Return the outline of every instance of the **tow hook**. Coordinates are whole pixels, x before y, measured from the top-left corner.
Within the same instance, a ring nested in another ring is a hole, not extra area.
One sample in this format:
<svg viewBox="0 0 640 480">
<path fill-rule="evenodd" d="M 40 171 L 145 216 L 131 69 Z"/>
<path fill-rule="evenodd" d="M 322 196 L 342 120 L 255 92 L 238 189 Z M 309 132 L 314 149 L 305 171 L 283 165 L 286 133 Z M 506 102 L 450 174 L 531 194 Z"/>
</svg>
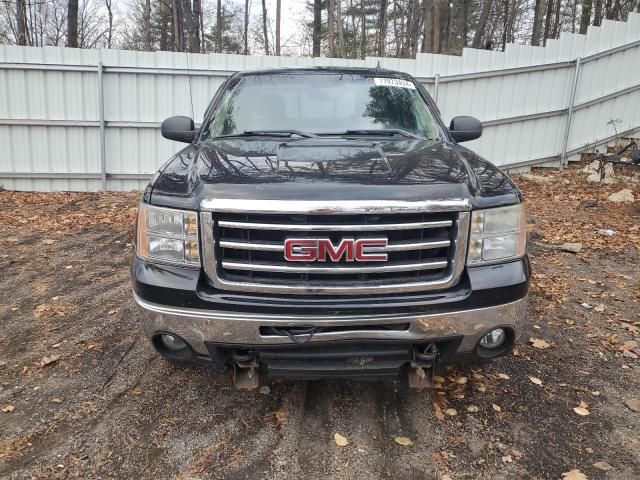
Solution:
<svg viewBox="0 0 640 480">
<path fill-rule="evenodd" d="M 233 359 L 234 361 L 233 365 L 234 371 L 234 381 L 236 388 L 250 390 L 256 389 L 259 385 L 259 374 L 258 363 L 255 358 L 248 355 L 235 355 Z"/>
<path fill-rule="evenodd" d="M 439 356 L 439 352 L 435 344 L 431 343 L 425 348 L 421 350 L 414 349 L 413 358 L 407 371 L 407 378 L 409 387 L 420 391 L 426 388 L 432 388 L 433 384 L 433 376 L 434 364 L 437 360 Z"/>
</svg>

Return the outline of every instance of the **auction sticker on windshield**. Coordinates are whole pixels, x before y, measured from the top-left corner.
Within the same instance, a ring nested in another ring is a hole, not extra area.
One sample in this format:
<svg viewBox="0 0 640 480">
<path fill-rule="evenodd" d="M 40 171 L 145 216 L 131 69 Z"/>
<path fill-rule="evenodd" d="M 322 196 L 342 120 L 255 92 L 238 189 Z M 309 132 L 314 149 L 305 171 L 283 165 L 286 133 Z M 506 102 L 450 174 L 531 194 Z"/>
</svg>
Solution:
<svg viewBox="0 0 640 480">
<path fill-rule="evenodd" d="M 414 89 L 416 88 L 414 83 L 410 81 L 402 79 L 392 78 L 386 78 L 382 77 L 380 78 L 376 77 L 374 80 L 375 85 L 380 86 L 388 86 L 404 88 Z"/>
</svg>

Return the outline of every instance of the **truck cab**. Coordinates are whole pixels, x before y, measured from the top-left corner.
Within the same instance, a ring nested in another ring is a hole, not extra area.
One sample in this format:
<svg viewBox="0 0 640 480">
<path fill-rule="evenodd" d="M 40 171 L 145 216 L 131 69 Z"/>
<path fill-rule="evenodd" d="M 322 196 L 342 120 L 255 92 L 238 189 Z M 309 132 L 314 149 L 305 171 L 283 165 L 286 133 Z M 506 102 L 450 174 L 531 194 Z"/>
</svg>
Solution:
<svg viewBox="0 0 640 480">
<path fill-rule="evenodd" d="M 162 124 L 162 136 L 189 144 L 161 167 L 142 194 L 136 229 L 136 253 L 132 262 L 133 289 L 146 334 L 158 352 L 169 359 L 232 367 L 238 387 L 255 388 L 263 374 L 301 379 L 336 377 L 381 378 L 406 376 L 413 387 L 427 387 L 436 363 L 489 359 L 509 353 L 525 322 L 530 266 L 526 253 L 525 211 L 521 192 L 500 169 L 460 144 L 481 136 L 481 122 L 468 116 L 455 117 L 446 128 L 434 103 L 422 85 L 408 74 L 381 69 L 303 68 L 242 72 L 232 75 L 217 91 L 198 129 L 188 117 L 171 117 Z"/>
</svg>

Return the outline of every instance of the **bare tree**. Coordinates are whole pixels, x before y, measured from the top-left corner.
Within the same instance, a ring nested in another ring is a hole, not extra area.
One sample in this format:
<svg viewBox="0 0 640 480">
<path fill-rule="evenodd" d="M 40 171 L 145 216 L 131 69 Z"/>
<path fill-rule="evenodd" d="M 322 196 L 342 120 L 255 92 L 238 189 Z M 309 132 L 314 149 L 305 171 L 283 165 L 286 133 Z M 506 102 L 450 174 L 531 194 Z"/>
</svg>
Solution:
<svg viewBox="0 0 640 480">
<path fill-rule="evenodd" d="M 26 9 L 25 0 L 17 0 L 16 5 L 16 43 L 19 45 L 27 45 Z"/>
<path fill-rule="evenodd" d="M 589 25 L 591 20 L 591 16 L 592 10 L 593 0 L 582 0 L 582 10 L 580 20 L 579 34 L 586 34 Z"/>
<path fill-rule="evenodd" d="M 145 51 L 151 51 L 151 0 L 145 0 L 144 10 L 143 17 L 143 26 L 144 46 Z"/>
<path fill-rule="evenodd" d="M 492 8 L 493 4 L 493 0 L 484 0 L 480 16 L 478 22 L 476 26 L 474 37 L 472 43 L 472 48 L 480 48 L 483 37 L 484 37 L 487 24 Z"/>
<path fill-rule="evenodd" d="M 542 32 L 542 27 L 544 16 L 545 9 L 546 5 L 546 0 L 536 0 L 535 7 L 533 25 L 531 43 L 532 46 L 540 46 L 540 39 Z"/>
<path fill-rule="evenodd" d="M 245 0 L 244 17 L 243 41 L 244 45 L 243 46 L 243 51 L 244 55 L 248 55 L 248 42 L 249 16 L 249 12 L 250 0 Z M 220 28 L 217 29 L 220 30 Z"/>
<path fill-rule="evenodd" d="M 312 57 L 320 57 L 321 16 L 321 0 L 314 0 L 313 7 L 313 30 L 312 41 L 313 45 L 312 50 Z"/>
<path fill-rule="evenodd" d="M 67 46 L 73 48 L 78 48 L 78 0 L 68 0 L 67 21 Z"/>
<path fill-rule="evenodd" d="M 216 46 L 215 51 L 221 54 L 222 50 L 222 32 L 223 28 L 222 21 L 222 4 L 221 0 L 217 0 L 216 19 Z M 247 36 L 247 32 L 245 30 L 245 36 Z"/>
<path fill-rule="evenodd" d="M 594 7 L 594 16 L 593 25 L 596 26 L 600 26 L 602 22 L 603 14 L 603 0 L 595 0 Z"/>
<path fill-rule="evenodd" d="M 280 36 L 281 14 L 281 0 L 277 0 L 276 5 L 276 30 L 275 37 L 276 35 L 275 42 L 275 55 L 280 57 L 281 41 Z"/>
<path fill-rule="evenodd" d="M 334 19 L 335 5 L 335 0 L 328 0 L 327 20 L 328 28 L 328 57 L 334 57 L 335 52 L 334 37 L 335 23 Z"/>
<path fill-rule="evenodd" d="M 105 0 L 105 4 L 107 11 L 108 18 L 107 41 L 107 48 L 112 48 L 113 30 L 113 19 L 112 0 Z"/>
<path fill-rule="evenodd" d="M 267 16 L 266 1 L 262 0 L 262 17 L 263 33 L 265 53 L 267 55 L 269 55 L 269 45 L 267 29 Z"/>
<path fill-rule="evenodd" d="M 386 37 L 387 19 L 387 14 L 388 0 L 380 0 L 380 8 L 378 22 L 378 36 L 377 55 L 381 57 L 385 54 Z"/>
<path fill-rule="evenodd" d="M 337 27 L 338 45 L 340 53 L 340 57 L 344 57 L 345 53 L 344 34 L 343 21 L 342 10 L 341 5 L 342 1 L 338 0 L 336 4 L 336 19 Z"/>
</svg>

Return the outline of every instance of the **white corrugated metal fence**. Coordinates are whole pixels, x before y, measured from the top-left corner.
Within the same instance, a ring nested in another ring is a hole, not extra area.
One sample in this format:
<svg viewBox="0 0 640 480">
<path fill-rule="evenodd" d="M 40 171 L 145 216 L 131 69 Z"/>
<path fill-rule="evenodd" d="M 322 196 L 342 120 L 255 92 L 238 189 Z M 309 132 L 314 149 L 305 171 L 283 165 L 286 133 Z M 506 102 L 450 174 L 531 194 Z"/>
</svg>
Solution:
<svg viewBox="0 0 640 480">
<path fill-rule="evenodd" d="M 322 65 L 383 67 L 408 72 L 423 82 L 436 101 L 447 124 L 454 115 L 467 114 L 478 117 L 484 124 L 483 138 L 465 144 L 499 166 L 512 167 L 537 164 L 559 163 L 562 156 L 571 157 L 588 147 L 609 142 L 616 132 L 629 134 L 640 130 L 640 14 L 630 14 L 627 22 L 603 21 L 602 27 L 590 27 L 587 35 L 562 34 L 559 40 L 549 40 L 545 48 L 509 44 L 505 52 L 465 49 L 462 56 L 419 54 L 416 59 L 370 58 L 363 60 L 246 56 L 242 55 L 83 50 L 52 47 L 0 46 L 0 185 L 8 189 L 49 191 L 58 190 L 141 189 L 156 169 L 183 145 L 162 139 L 158 131 L 162 119 L 174 115 L 191 115 L 190 89 L 193 93 L 194 118 L 199 122 L 211 98 L 226 77 L 236 71 L 269 67 Z"/>
</svg>

